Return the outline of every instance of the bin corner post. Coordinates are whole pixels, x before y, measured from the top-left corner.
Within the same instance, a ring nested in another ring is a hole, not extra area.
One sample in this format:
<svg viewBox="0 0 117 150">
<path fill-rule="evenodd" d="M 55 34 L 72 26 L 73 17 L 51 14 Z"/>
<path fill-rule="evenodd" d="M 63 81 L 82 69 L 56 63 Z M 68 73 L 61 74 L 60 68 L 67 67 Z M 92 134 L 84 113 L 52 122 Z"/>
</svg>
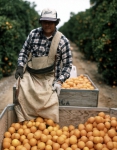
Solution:
<svg viewBox="0 0 117 150">
<path fill-rule="evenodd" d="M 16 85 L 14 83 L 13 90 L 13 104 L 17 103 L 16 102 Z"/>
</svg>

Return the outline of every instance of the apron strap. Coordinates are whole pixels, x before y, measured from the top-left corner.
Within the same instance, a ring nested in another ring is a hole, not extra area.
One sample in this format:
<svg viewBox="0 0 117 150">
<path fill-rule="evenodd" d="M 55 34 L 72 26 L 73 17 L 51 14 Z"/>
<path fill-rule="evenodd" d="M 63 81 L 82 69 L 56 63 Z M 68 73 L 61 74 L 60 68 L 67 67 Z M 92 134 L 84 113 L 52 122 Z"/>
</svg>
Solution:
<svg viewBox="0 0 117 150">
<path fill-rule="evenodd" d="M 55 61 L 55 57 L 57 52 L 57 49 L 60 39 L 62 35 L 62 33 L 58 31 L 57 31 L 53 38 L 50 48 L 49 55 L 48 56 L 49 58 L 47 59 L 53 59 L 53 61 Z"/>
</svg>

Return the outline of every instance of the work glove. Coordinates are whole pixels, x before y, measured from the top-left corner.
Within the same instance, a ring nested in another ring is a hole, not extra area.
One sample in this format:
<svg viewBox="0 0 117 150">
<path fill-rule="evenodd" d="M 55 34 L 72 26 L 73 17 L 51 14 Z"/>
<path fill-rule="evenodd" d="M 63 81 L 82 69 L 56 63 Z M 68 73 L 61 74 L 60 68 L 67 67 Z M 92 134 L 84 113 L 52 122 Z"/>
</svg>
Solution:
<svg viewBox="0 0 117 150">
<path fill-rule="evenodd" d="M 18 66 L 16 70 L 15 77 L 17 80 L 18 78 L 19 76 L 22 80 L 23 76 L 23 67 L 22 66 Z"/>
<path fill-rule="evenodd" d="M 56 90 L 58 97 L 60 95 L 61 87 L 61 83 L 57 82 L 55 82 L 52 88 L 52 90 Z"/>
</svg>

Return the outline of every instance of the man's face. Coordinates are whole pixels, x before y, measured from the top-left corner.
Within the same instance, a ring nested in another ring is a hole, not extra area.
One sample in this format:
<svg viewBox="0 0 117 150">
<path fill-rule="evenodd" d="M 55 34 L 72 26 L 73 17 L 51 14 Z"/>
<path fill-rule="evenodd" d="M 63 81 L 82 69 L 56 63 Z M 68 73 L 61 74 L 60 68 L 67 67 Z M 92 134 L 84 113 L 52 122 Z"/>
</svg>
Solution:
<svg viewBox="0 0 117 150">
<path fill-rule="evenodd" d="M 45 36 L 51 36 L 53 32 L 54 32 L 56 27 L 56 23 L 52 21 L 41 21 L 41 24 L 44 31 Z"/>
</svg>

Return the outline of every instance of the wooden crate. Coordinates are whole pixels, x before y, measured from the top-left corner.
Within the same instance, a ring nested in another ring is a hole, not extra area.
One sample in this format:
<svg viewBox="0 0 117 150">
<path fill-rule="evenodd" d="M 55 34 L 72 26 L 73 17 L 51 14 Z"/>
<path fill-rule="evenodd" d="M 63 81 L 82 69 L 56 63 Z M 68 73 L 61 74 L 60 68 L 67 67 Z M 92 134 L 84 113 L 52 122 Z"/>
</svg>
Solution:
<svg viewBox="0 0 117 150">
<path fill-rule="evenodd" d="M 89 77 L 88 75 L 84 75 L 87 77 L 94 87 L 94 90 L 88 90 L 82 89 L 84 90 L 72 89 L 61 89 L 61 92 L 59 98 L 59 105 L 62 106 L 74 106 L 89 107 L 97 107 L 98 103 L 98 99 L 99 91 L 98 89 Z"/>
<path fill-rule="evenodd" d="M 98 113 L 102 111 L 106 113 L 107 114 L 109 114 L 112 118 L 112 116 L 117 117 L 117 108 L 107 108 L 91 107 L 86 107 L 64 106 L 60 106 L 59 109 L 59 123 L 60 127 L 67 126 L 71 125 L 71 124 L 75 126 L 76 127 L 78 127 L 78 124 L 83 123 L 85 123 L 88 118 L 92 116 L 96 116 Z M 0 150 L 1 150 L 2 146 L 2 142 L 4 137 L 4 134 L 8 129 L 11 125 L 12 123 L 17 122 L 17 118 L 14 108 L 14 104 L 11 104 L 7 106 L 0 115 Z"/>
</svg>

